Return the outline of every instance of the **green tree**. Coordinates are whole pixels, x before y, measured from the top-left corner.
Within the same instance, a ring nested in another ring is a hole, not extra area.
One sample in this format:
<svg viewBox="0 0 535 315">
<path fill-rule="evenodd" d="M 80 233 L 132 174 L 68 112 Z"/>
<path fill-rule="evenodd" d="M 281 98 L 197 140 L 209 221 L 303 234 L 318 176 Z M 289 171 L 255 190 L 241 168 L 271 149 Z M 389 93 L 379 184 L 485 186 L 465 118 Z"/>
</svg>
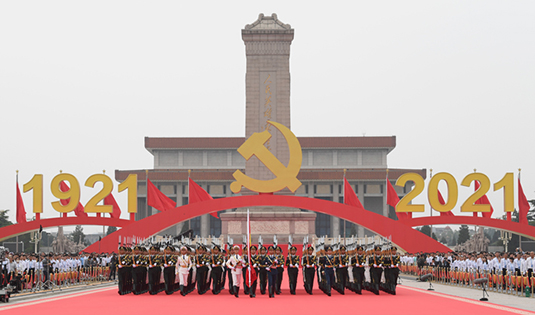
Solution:
<svg viewBox="0 0 535 315">
<path fill-rule="evenodd" d="M 420 229 L 420 233 L 421 232 L 426 235 L 429 236 L 431 236 L 431 227 L 429 225 L 425 225 Z"/>
<path fill-rule="evenodd" d="M 469 233 L 469 229 L 467 225 L 461 225 L 460 230 L 459 228 L 459 233 L 457 241 L 457 244 L 462 244 L 468 240 L 470 238 Z"/>
<path fill-rule="evenodd" d="M 447 238 L 443 235 L 442 235 L 440 239 L 440 243 L 445 244 L 449 243 L 448 242 Z"/>
<path fill-rule="evenodd" d="M 106 236 L 118 230 L 117 229 L 115 226 L 114 226 L 109 226 L 106 233 Z"/>
<path fill-rule="evenodd" d="M 431 237 L 435 240 L 438 241 L 436 234 L 433 232 Z"/>
<path fill-rule="evenodd" d="M 75 228 L 75 229 L 71 234 L 72 240 L 76 243 L 80 243 L 84 244 L 85 234 L 83 233 L 83 229 L 81 225 L 77 225 Z"/>
<path fill-rule="evenodd" d="M 5 210 L 0 210 L 0 227 L 3 227 L 14 224 L 10 221 L 8 219 L 8 214 L 7 214 L 9 210 L 7 209 Z"/>
</svg>

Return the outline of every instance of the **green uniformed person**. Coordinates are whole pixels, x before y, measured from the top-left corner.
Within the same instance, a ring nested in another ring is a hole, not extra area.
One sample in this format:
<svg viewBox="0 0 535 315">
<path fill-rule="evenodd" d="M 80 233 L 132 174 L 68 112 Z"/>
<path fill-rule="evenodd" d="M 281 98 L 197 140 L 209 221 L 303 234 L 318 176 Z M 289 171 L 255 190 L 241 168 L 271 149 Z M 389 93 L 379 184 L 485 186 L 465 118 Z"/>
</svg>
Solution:
<svg viewBox="0 0 535 315">
<path fill-rule="evenodd" d="M 348 276 L 348 271 L 349 259 L 346 253 L 346 247 L 343 245 L 341 245 L 337 255 L 335 255 L 335 264 L 336 268 L 337 282 L 335 288 L 339 293 L 343 295 L 345 293 L 345 289 Z"/>
<path fill-rule="evenodd" d="M 257 266 L 258 267 L 257 274 L 259 279 L 260 285 L 260 293 L 265 296 L 266 290 L 267 280 L 268 280 L 267 276 L 267 272 L 266 268 L 267 266 L 265 262 L 267 257 L 266 253 L 266 249 L 264 246 L 260 246 L 259 253 L 258 257 L 257 258 L 258 263 Z"/>
<path fill-rule="evenodd" d="M 381 246 L 375 246 L 375 251 L 372 256 L 368 259 L 368 263 L 370 267 L 371 286 L 371 290 L 374 294 L 379 295 L 380 283 L 381 277 L 383 270 L 382 265 L 383 267 L 383 258 L 381 254 Z"/>
<path fill-rule="evenodd" d="M 217 245 L 215 245 L 212 250 L 212 254 L 210 258 L 210 261 L 212 269 L 211 273 L 212 279 L 212 293 L 216 295 L 220 293 L 222 289 L 221 285 L 222 281 L 222 277 L 224 260 L 223 256 L 220 253 L 220 247 Z"/>
<path fill-rule="evenodd" d="M 281 246 L 276 246 L 275 249 L 275 255 L 278 262 L 277 265 L 277 274 L 275 286 L 275 293 L 280 296 L 281 290 L 281 285 L 282 283 L 285 264 L 285 261 Z"/>
<path fill-rule="evenodd" d="M 163 257 L 159 252 L 160 248 L 156 245 L 152 245 L 149 251 L 149 264 L 148 268 L 149 268 L 148 272 L 149 286 L 149 294 L 153 295 L 157 294 L 160 290 L 160 284 L 161 268 L 163 265 Z"/>
<path fill-rule="evenodd" d="M 127 248 L 123 246 L 119 246 L 118 269 L 119 267 L 118 274 L 118 294 L 122 295 L 130 293 L 132 289 L 131 287 L 132 267 L 132 256 L 128 254 Z"/>
<path fill-rule="evenodd" d="M 302 258 L 302 262 L 301 263 L 303 267 L 304 272 L 303 273 L 305 290 L 308 294 L 312 295 L 314 280 L 316 269 L 316 257 L 314 254 L 314 248 L 310 244 L 306 250 L 305 254 Z"/>
<path fill-rule="evenodd" d="M 145 257 L 142 253 L 142 250 L 141 246 L 135 246 L 133 249 L 132 275 L 133 283 L 133 292 L 136 296 L 145 292 L 145 280 L 144 273 L 143 269 L 145 269 Z"/>
<path fill-rule="evenodd" d="M 287 267 L 288 273 L 290 292 L 293 295 L 297 294 L 296 293 L 297 280 L 300 262 L 300 257 L 295 253 L 297 253 L 297 249 L 295 246 L 291 246 L 287 257 L 285 262 Z"/>
<path fill-rule="evenodd" d="M 165 294 L 169 295 L 176 291 L 175 290 L 176 267 L 177 257 L 174 252 L 176 251 L 172 245 L 167 245 L 164 251 L 164 269 L 163 274 L 164 272 Z"/>
<path fill-rule="evenodd" d="M 354 291 L 358 294 L 362 294 L 362 290 L 364 286 L 364 282 L 365 276 L 364 277 L 365 267 L 367 258 L 362 246 L 358 246 L 357 251 L 355 255 L 352 259 L 353 272 L 354 284 Z"/>
</svg>

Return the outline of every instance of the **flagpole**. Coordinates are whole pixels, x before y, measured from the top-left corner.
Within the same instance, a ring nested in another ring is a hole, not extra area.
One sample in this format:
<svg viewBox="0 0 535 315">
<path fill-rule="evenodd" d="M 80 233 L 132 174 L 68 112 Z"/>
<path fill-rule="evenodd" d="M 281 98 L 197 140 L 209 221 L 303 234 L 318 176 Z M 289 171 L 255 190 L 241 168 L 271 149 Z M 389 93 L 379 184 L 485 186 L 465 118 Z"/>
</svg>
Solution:
<svg viewBox="0 0 535 315">
<path fill-rule="evenodd" d="M 250 242 L 250 226 L 249 207 L 247 210 L 247 243 L 248 251 L 247 249 L 248 257 L 248 263 L 249 261 L 248 272 L 249 278 L 248 283 L 249 289 L 251 286 L 251 269 L 252 263 L 251 259 Z"/>
<path fill-rule="evenodd" d="M 522 237 L 523 236 L 519 235 L 519 247 L 521 251 L 522 249 Z M 520 184 L 521 174 L 521 170 L 519 167 L 518 172 L 519 170 L 518 177 L 518 181 Z M 508 219 L 511 221 L 512 221 L 511 214 L 509 211 L 507 214 Z M 518 220 L 520 224 L 520 208 L 518 211 Z"/>
<path fill-rule="evenodd" d="M 343 222 L 343 231 L 344 239 L 345 241 L 346 233 L 346 221 L 343 219 L 342 218 Z M 346 179 L 346 173 L 347 169 L 344 169 L 343 172 L 343 178 Z M 345 197 L 346 199 L 345 189 L 344 192 L 343 199 L 344 205 L 345 203 Z M 345 185 L 345 181 L 343 181 L 343 185 Z"/>
<path fill-rule="evenodd" d="M 150 170 L 146 169 L 146 195 L 145 212 L 145 217 L 148 217 L 148 199 L 149 183 L 148 184 L 149 178 L 149 171 Z"/>
<path fill-rule="evenodd" d="M 431 204 L 430 205 L 430 214 L 432 218 L 433 215 L 433 208 Z M 433 225 L 431 225 L 431 233 L 430 237 L 432 237 L 433 233 Z M 430 177 L 428 178 L 432 179 L 432 169 L 430 169 Z M 438 191 L 438 189 L 436 190 Z M 438 196 L 438 192 L 437 193 Z"/>
<path fill-rule="evenodd" d="M 19 250 L 18 235 L 16 237 L 16 252 L 19 253 Z M 18 176 L 19 170 L 16 170 L 16 179 L 17 189 L 18 187 Z"/>
</svg>

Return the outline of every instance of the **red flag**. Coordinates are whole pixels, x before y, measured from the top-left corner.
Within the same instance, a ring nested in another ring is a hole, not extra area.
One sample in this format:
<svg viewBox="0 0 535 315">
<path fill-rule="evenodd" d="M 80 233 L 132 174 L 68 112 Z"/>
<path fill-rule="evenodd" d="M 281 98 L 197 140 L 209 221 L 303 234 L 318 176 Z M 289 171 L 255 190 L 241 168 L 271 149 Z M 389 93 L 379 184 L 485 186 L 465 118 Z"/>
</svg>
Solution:
<svg viewBox="0 0 535 315">
<path fill-rule="evenodd" d="M 112 194 L 111 192 L 107 197 L 104 198 L 104 205 L 111 205 L 113 209 L 112 213 L 110 213 L 110 217 L 113 218 L 120 218 L 121 212 L 121 211 L 115 199 Z"/>
<path fill-rule="evenodd" d="M 16 217 L 17 223 L 25 223 L 26 221 L 26 213 L 23 201 L 19 187 L 18 182 L 17 183 L 17 187 L 16 206 Z"/>
<path fill-rule="evenodd" d="M 87 215 L 84 211 L 84 209 L 83 205 L 79 202 L 77 207 L 74 210 L 76 216 L 83 217 L 87 217 Z M 63 181 L 61 181 L 60 184 L 60 190 L 63 192 L 65 192 L 69 190 L 71 188 Z M 69 202 L 70 198 L 68 199 L 64 199 L 60 200 L 60 203 L 63 205 L 67 205 Z"/>
<path fill-rule="evenodd" d="M 394 188 L 390 182 L 387 177 L 386 181 L 387 183 L 387 204 L 395 208 L 397 204 L 398 204 L 400 200 Z M 407 219 L 412 217 L 412 213 L 396 212 L 398 219 Z"/>
<path fill-rule="evenodd" d="M 518 181 L 518 199 L 519 219 L 519 223 L 526 224 L 528 224 L 527 214 L 528 214 L 530 207 L 530 206 L 525 195 L 519 178 Z"/>
<path fill-rule="evenodd" d="M 490 202 L 487 196 L 485 195 L 483 196 L 474 203 L 477 204 L 486 204 L 490 205 Z M 482 212 L 482 216 L 485 218 L 491 218 L 493 211 L 494 211 L 492 206 L 490 206 L 490 212 Z M 480 187 L 480 183 L 476 179 L 475 184 L 475 191 L 477 191 Z"/>
<path fill-rule="evenodd" d="M 147 204 L 152 207 L 160 211 L 165 211 L 170 210 L 176 208 L 176 203 L 171 199 L 166 196 L 160 191 L 156 187 L 148 178 L 147 181 Z"/>
<path fill-rule="evenodd" d="M 246 283 L 252 283 L 257 280 L 257 274 L 255 268 L 249 267 L 247 268 L 250 268 L 251 277 L 250 282 L 249 281 L 249 272 L 246 272 L 245 281 Z"/>
<path fill-rule="evenodd" d="M 188 178 L 189 189 L 188 190 L 188 199 L 190 204 L 197 202 L 199 202 L 213 199 L 206 191 L 190 178 Z M 217 213 L 218 212 L 212 212 L 209 214 L 216 218 L 218 218 Z"/>
<path fill-rule="evenodd" d="M 446 203 L 441 194 L 439 190 L 437 190 L 438 194 L 438 198 L 439 202 L 443 205 L 447 204 Z M 451 210 L 447 212 L 440 212 L 440 216 L 454 216 L 454 215 Z"/>
<path fill-rule="evenodd" d="M 356 194 L 349 183 L 348 182 L 346 178 L 344 176 L 344 204 L 356 207 L 362 209 L 364 209 Z"/>
</svg>

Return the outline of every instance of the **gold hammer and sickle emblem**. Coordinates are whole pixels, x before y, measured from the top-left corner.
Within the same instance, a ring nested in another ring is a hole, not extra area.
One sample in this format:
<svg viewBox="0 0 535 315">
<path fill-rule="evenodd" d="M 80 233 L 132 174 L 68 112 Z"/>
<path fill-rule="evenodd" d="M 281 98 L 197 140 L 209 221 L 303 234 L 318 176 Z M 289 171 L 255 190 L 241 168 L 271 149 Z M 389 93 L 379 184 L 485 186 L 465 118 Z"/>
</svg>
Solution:
<svg viewBox="0 0 535 315">
<path fill-rule="evenodd" d="M 230 188 L 233 193 L 237 193 L 241 191 L 242 186 L 256 192 L 265 193 L 275 192 L 283 189 L 287 186 L 293 193 L 301 186 L 301 182 L 296 178 L 299 172 L 302 164 L 302 152 L 300 144 L 296 136 L 285 126 L 279 123 L 267 121 L 281 132 L 286 139 L 289 149 L 290 160 L 286 168 L 264 145 L 272 136 L 267 129 L 259 133 L 254 133 L 237 150 L 247 161 L 254 155 L 277 177 L 270 180 L 259 180 L 249 177 L 239 170 L 237 170 L 232 174 L 236 181 L 231 183 Z"/>
</svg>

